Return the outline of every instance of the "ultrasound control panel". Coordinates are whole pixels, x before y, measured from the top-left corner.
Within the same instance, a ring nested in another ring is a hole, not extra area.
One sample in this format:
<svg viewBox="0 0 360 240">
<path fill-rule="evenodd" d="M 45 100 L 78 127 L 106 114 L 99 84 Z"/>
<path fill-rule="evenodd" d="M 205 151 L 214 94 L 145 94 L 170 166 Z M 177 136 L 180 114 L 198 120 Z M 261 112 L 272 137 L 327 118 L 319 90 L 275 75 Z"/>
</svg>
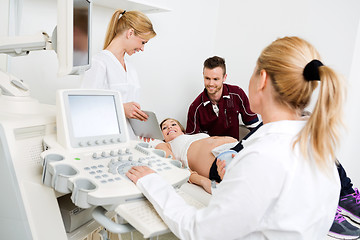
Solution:
<svg viewBox="0 0 360 240">
<path fill-rule="evenodd" d="M 43 162 L 43 183 L 53 188 L 57 191 L 64 194 L 71 193 L 71 198 L 74 204 L 82 208 L 88 208 L 92 206 L 103 206 L 116 205 L 130 201 L 142 199 L 143 196 L 134 183 L 129 180 L 125 174 L 131 167 L 140 165 L 147 166 L 154 170 L 166 180 L 175 187 L 180 186 L 187 181 L 189 174 L 187 170 L 177 167 L 173 159 L 165 158 L 165 152 L 150 147 L 148 143 L 137 141 L 130 141 L 126 143 L 104 146 L 96 148 L 92 147 L 89 151 L 83 149 L 75 152 L 67 150 L 57 143 L 55 136 L 50 136 L 44 139 L 44 145 L 48 149 L 41 154 Z"/>
</svg>

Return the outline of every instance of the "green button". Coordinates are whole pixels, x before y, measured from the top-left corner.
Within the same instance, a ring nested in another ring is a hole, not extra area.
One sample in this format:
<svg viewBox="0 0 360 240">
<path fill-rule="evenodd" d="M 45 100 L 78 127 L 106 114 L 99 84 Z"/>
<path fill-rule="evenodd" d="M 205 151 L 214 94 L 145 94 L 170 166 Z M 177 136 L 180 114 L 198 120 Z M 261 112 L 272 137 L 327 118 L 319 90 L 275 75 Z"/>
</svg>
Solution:
<svg viewBox="0 0 360 240">
<path fill-rule="evenodd" d="M 76 160 L 80 160 L 80 158 L 73 158 Z"/>
</svg>

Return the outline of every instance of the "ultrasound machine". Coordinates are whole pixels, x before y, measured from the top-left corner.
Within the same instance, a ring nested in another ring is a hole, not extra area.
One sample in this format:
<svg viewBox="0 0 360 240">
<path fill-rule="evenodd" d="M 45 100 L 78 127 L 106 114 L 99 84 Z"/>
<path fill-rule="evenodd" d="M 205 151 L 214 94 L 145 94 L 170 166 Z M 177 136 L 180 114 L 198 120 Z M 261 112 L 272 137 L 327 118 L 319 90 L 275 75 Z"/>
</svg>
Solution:
<svg viewBox="0 0 360 240">
<path fill-rule="evenodd" d="M 120 95 L 117 91 L 76 89 L 58 90 L 56 94 L 56 106 L 42 103 L 31 97 L 29 87 L 25 82 L 9 73 L 0 71 L 0 179 L 1 202 L 0 207 L 0 239 L 79 240 L 108 239 L 105 235 L 94 236 L 104 230 L 118 234 L 137 230 L 146 238 L 151 238 L 170 231 L 149 202 L 125 174 L 132 166 L 145 165 L 154 170 L 173 186 L 188 203 L 200 208 L 207 204 L 196 200 L 182 190 L 189 176 L 189 171 L 178 167 L 177 162 L 165 157 L 165 152 L 150 147 L 149 143 L 129 139 L 128 131 Z M 83 9 L 88 13 L 88 37 L 91 29 L 91 2 L 87 0 L 57 0 L 58 15 L 57 28 L 51 39 L 45 32 L 28 37 L 24 36 L 10 37 L 0 43 L 0 52 L 13 56 L 23 56 L 34 50 L 56 50 L 59 63 L 59 75 L 81 73 L 90 67 L 90 54 L 82 65 L 76 65 L 73 53 L 73 21 L 76 7 Z M 91 44 L 89 36 L 88 41 L 88 54 Z"/>
<path fill-rule="evenodd" d="M 172 164 L 172 160 L 165 157 L 165 151 L 151 148 L 148 143 L 140 141 L 130 141 L 120 95 L 117 91 L 97 90 L 58 90 L 57 95 L 57 114 L 56 118 L 57 134 L 46 136 L 43 141 L 45 150 L 41 155 L 43 162 L 43 171 L 42 180 L 44 184 L 53 188 L 60 193 L 66 194 L 71 193 L 71 199 L 75 205 L 85 209 L 94 206 L 101 206 L 109 211 L 114 210 L 147 238 L 169 231 L 155 212 L 151 215 L 148 223 L 144 223 L 144 214 L 148 211 L 153 211 L 150 205 L 136 186 L 129 180 L 125 174 L 132 166 L 144 165 L 150 167 L 176 188 L 178 188 L 187 181 L 190 172 Z M 100 215 L 105 210 L 97 208 L 94 214 L 95 219 L 103 219 Z M 104 226 L 107 222 L 101 222 Z"/>
<path fill-rule="evenodd" d="M 0 169 L 1 189 L 3 198 L 0 207 L 1 228 L 6 239 L 84 239 L 93 229 L 94 221 L 79 232 L 73 230 L 93 218 L 110 232 L 117 233 L 124 233 L 137 230 L 146 238 L 152 238 L 170 231 L 151 205 L 133 182 L 129 180 L 125 174 L 132 166 L 145 165 L 154 170 L 173 186 L 188 203 L 200 208 L 206 206 L 179 188 L 188 180 L 189 171 L 180 167 L 171 159 L 165 157 L 165 152 L 150 147 L 148 143 L 138 140 L 130 140 L 120 94 L 116 91 L 75 89 L 73 90 L 58 90 L 56 106 L 42 104 L 30 98 L 19 103 L 4 96 L 0 96 L 0 106 L 6 106 L 0 114 L 0 152 L 2 165 Z M 69 195 L 69 201 L 73 206 L 64 218 L 64 209 L 59 200 Z M 17 112 L 17 105 L 21 105 L 24 112 Z"/>
</svg>

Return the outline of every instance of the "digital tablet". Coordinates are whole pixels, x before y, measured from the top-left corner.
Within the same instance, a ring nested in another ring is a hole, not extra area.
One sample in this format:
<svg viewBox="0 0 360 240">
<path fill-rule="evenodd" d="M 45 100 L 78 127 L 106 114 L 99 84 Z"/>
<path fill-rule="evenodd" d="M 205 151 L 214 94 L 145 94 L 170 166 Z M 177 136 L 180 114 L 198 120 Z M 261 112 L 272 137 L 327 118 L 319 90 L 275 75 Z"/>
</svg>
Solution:
<svg viewBox="0 0 360 240">
<path fill-rule="evenodd" d="M 137 119 L 129 119 L 130 124 L 136 136 L 152 138 L 162 140 L 163 136 L 158 122 L 155 113 L 150 111 L 144 111 L 148 116 L 148 117 L 147 121 L 141 121 Z"/>
</svg>

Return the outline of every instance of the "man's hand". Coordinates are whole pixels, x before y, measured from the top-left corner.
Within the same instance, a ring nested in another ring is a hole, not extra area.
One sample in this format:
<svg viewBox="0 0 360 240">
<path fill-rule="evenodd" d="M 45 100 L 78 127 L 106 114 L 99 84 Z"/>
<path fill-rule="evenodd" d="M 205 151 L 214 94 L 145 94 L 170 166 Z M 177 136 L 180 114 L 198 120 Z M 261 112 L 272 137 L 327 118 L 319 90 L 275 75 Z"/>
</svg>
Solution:
<svg viewBox="0 0 360 240">
<path fill-rule="evenodd" d="M 139 119 L 137 120 L 145 121 L 148 119 L 148 115 L 142 111 L 139 104 L 135 102 L 129 102 L 123 104 L 125 115 L 128 118 Z"/>
<path fill-rule="evenodd" d="M 146 166 L 135 166 L 131 168 L 126 174 L 127 177 L 136 184 L 139 179 L 149 174 L 154 173 L 155 173 L 155 171 Z"/>
</svg>

